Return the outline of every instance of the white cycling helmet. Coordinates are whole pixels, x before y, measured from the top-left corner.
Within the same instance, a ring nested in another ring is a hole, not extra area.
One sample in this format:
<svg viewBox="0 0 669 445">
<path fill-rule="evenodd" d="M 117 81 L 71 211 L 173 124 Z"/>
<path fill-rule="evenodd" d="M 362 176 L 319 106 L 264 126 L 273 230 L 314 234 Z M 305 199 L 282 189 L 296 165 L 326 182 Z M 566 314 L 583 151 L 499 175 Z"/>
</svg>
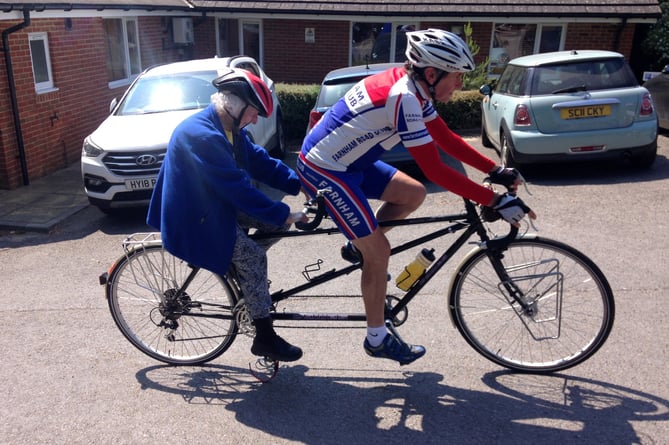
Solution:
<svg viewBox="0 0 669 445">
<path fill-rule="evenodd" d="M 475 64 L 470 50 L 465 42 L 456 34 L 446 31 L 435 29 L 406 32 L 407 42 L 406 56 L 412 65 L 419 68 L 433 67 L 446 72 L 468 72 L 474 70 Z"/>
</svg>

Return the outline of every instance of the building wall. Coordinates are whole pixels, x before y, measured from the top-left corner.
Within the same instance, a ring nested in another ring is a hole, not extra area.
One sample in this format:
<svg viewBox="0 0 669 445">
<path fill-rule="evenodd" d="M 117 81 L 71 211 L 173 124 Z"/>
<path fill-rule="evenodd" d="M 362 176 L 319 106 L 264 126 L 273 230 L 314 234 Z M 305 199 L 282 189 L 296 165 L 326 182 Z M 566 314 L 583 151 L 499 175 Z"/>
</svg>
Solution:
<svg viewBox="0 0 669 445">
<path fill-rule="evenodd" d="M 10 35 L 9 43 L 29 181 L 43 176 L 79 160 L 83 139 L 96 128 L 108 114 L 112 98 L 121 96 L 127 86 L 110 89 L 106 66 L 106 47 L 101 18 L 72 18 L 71 27 L 66 29 L 63 19 L 48 19 L 32 20 L 30 26 Z M 0 107 L 8 112 L 0 113 L 0 189 L 13 189 L 23 184 L 18 148 L 8 88 L 6 67 L 3 62 L 0 66 Z M 140 17 L 138 22 L 140 34 L 142 66 L 147 67 L 154 64 L 175 61 L 185 58 L 184 48 L 165 48 L 163 40 L 166 36 L 163 19 L 159 17 Z M 40 94 L 35 92 L 28 38 L 28 34 L 33 32 L 47 32 L 54 85 L 57 91 Z M 18 22 L 0 22 L 3 30 Z"/>
<path fill-rule="evenodd" d="M 565 43 L 565 50 L 577 49 L 595 49 L 616 51 L 621 53 L 629 60 L 631 54 L 635 27 L 635 24 L 627 24 L 621 29 L 619 25 L 610 24 L 586 23 L 576 23 L 568 25 Z M 618 41 L 618 47 L 615 46 Z"/>
<path fill-rule="evenodd" d="M 276 81 L 292 83 L 319 83 L 325 74 L 332 69 L 349 65 L 349 21 L 285 20 L 270 19 L 263 21 L 264 41 L 264 68 L 270 78 Z M 315 43 L 305 43 L 305 28 L 313 28 L 315 32 Z"/>
<path fill-rule="evenodd" d="M 29 27 L 10 35 L 9 40 L 29 178 L 33 180 L 79 160 L 82 141 L 108 115 L 111 98 L 120 96 L 127 86 L 110 89 L 106 66 L 106 48 L 102 18 L 71 18 L 71 27 L 66 27 L 63 19 L 33 19 Z M 295 83 L 318 83 L 330 69 L 348 65 L 349 21 L 290 20 L 267 19 L 263 21 L 264 43 L 264 68 L 270 77 L 278 82 Z M 194 17 L 194 46 L 176 46 L 169 43 L 169 18 L 158 16 L 142 16 L 139 20 L 142 67 L 186 59 L 213 57 L 216 53 L 215 19 L 210 17 Z M 13 189 L 23 184 L 13 118 L 5 63 L 0 63 L 0 131 L 0 189 Z M 574 23 L 567 26 L 565 49 L 615 49 L 630 57 L 635 25 L 626 24 L 623 28 L 610 24 Z M 35 94 L 28 40 L 28 32 L 48 32 L 49 48 L 56 91 L 44 94 Z M 488 55 L 492 23 L 473 23 L 473 39 L 481 46 L 476 62 L 482 62 Z M 421 28 L 434 27 L 447 29 L 462 22 L 422 22 Z M 314 28 L 315 43 L 305 43 L 305 28 Z M 19 21 L 0 21 L 0 31 L 15 25 Z M 616 38 L 620 46 L 615 48 Z"/>
</svg>

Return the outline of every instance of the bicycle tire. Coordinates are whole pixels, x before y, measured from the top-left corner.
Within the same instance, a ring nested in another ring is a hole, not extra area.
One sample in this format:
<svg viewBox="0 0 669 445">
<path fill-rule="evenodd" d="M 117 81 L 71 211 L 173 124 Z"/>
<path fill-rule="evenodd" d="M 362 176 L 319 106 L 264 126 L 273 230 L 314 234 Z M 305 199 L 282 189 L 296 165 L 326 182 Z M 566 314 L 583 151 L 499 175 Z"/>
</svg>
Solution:
<svg viewBox="0 0 669 445">
<path fill-rule="evenodd" d="M 535 237 L 514 239 L 503 253 L 502 264 L 514 283 L 522 290 L 533 313 L 528 313 L 516 302 L 510 303 L 511 297 L 500 281 L 486 249 L 476 249 L 465 258 L 454 277 L 449 294 L 449 310 L 455 326 L 470 346 L 492 362 L 515 371 L 535 373 L 550 373 L 573 367 L 591 357 L 605 342 L 612 329 L 615 316 L 615 307 L 613 293 L 606 278 L 599 268 L 583 253 L 561 242 L 544 238 Z"/>
<path fill-rule="evenodd" d="M 159 361 L 176 365 L 197 365 L 210 361 L 224 353 L 234 341 L 238 332 L 238 326 L 233 311 L 237 298 L 230 284 L 218 275 L 204 269 L 200 269 L 184 294 L 172 300 L 171 304 L 167 304 L 167 297 L 175 294 L 192 269 L 187 263 L 170 254 L 158 243 L 138 246 L 130 250 L 117 261 L 110 272 L 106 287 L 106 293 L 111 314 L 117 326 L 126 338 L 142 352 Z"/>
</svg>

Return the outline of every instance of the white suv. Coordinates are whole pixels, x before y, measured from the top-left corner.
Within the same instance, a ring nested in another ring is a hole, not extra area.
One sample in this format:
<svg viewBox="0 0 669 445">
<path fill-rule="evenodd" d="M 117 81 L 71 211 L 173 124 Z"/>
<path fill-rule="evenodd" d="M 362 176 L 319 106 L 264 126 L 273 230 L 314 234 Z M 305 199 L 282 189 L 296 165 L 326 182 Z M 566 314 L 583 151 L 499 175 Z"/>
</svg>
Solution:
<svg viewBox="0 0 669 445">
<path fill-rule="evenodd" d="M 266 83 L 274 95 L 274 111 L 269 118 L 259 118 L 257 124 L 248 127 L 249 133 L 256 143 L 268 149 L 273 156 L 282 158 L 286 151 L 278 99 L 274 91 L 274 84 L 261 69 L 253 58 L 243 56 L 227 58 L 216 58 L 186 61 L 157 66 L 146 70 L 134 81 L 119 101 L 113 100 L 110 107 L 111 113 L 94 132 L 84 140 L 82 154 L 82 178 L 90 203 L 108 214 L 122 208 L 146 206 L 150 199 L 157 175 L 166 152 L 168 142 L 175 127 L 184 119 L 209 105 L 211 95 L 216 91 L 211 81 L 227 68 L 232 67 L 246 69 L 254 73 Z"/>
</svg>

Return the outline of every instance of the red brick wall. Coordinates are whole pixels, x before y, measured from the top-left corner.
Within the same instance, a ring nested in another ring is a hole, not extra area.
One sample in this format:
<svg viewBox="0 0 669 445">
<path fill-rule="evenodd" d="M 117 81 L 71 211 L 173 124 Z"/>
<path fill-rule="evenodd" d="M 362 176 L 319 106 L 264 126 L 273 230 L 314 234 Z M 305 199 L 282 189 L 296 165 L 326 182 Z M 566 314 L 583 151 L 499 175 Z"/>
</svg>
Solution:
<svg viewBox="0 0 669 445">
<path fill-rule="evenodd" d="M 10 49 L 28 173 L 30 180 L 39 177 L 79 160 L 83 137 L 97 125 L 107 112 L 109 104 L 105 65 L 104 36 L 98 19 L 72 19 L 72 29 L 66 31 L 63 19 L 32 20 L 30 27 L 10 35 Z M 41 94 L 35 92 L 28 38 L 30 32 L 47 32 L 54 85 L 58 91 Z M 8 112 L 0 121 L 5 161 L 0 187 L 13 188 L 23 183 L 18 158 L 19 151 L 15 136 L 13 116 Z M 7 86 L 5 64 L 1 67 L 3 89 Z M 11 110 L 10 103 L 2 109 Z M 9 99 L 3 94 L 3 100 Z"/>
<path fill-rule="evenodd" d="M 264 43 L 264 68 L 270 78 L 276 81 L 290 83 L 319 83 L 327 72 L 334 68 L 348 66 L 349 58 L 349 21 L 284 20 L 268 19 L 263 21 Z M 315 43 L 305 43 L 305 28 L 315 28 Z"/>
<path fill-rule="evenodd" d="M 631 54 L 635 24 L 627 24 L 621 31 L 619 25 L 611 24 L 576 23 L 567 25 L 567 31 L 564 50 L 581 49 L 591 49 L 617 51 L 624 55 L 628 60 Z M 617 37 L 619 40 L 618 48 L 615 45 Z"/>
<path fill-rule="evenodd" d="M 71 29 L 65 29 L 63 18 L 32 20 L 30 26 L 10 35 L 10 50 L 23 136 L 28 176 L 32 180 L 79 161 L 83 139 L 98 126 L 108 114 L 111 99 L 122 95 L 126 86 L 110 89 L 106 69 L 106 47 L 101 18 L 73 18 Z M 0 189 L 13 189 L 23 184 L 12 113 L 5 67 L 4 62 L 0 66 L 0 107 L 8 112 L 0 113 Z M 184 48 L 172 48 L 164 44 L 167 38 L 164 19 L 160 17 L 139 17 L 139 24 L 142 66 L 147 67 L 154 64 L 175 61 L 191 57 Z M 28 39 L 30 32 L 47 32 L 54 84 L 58 91 L 42 94 L 35 93 Z M 18 22 L 0 22 L 3 30 Z"/>
<path fill-rule="evenodd" d="M 193 18 L 194 30 L 194 37 L 193 58 L 197 59 L 206 58 L 210 58 L 216 56 L 216 41 L 215 18 L 209 17 L 204 18 Z"/>
</svg>

